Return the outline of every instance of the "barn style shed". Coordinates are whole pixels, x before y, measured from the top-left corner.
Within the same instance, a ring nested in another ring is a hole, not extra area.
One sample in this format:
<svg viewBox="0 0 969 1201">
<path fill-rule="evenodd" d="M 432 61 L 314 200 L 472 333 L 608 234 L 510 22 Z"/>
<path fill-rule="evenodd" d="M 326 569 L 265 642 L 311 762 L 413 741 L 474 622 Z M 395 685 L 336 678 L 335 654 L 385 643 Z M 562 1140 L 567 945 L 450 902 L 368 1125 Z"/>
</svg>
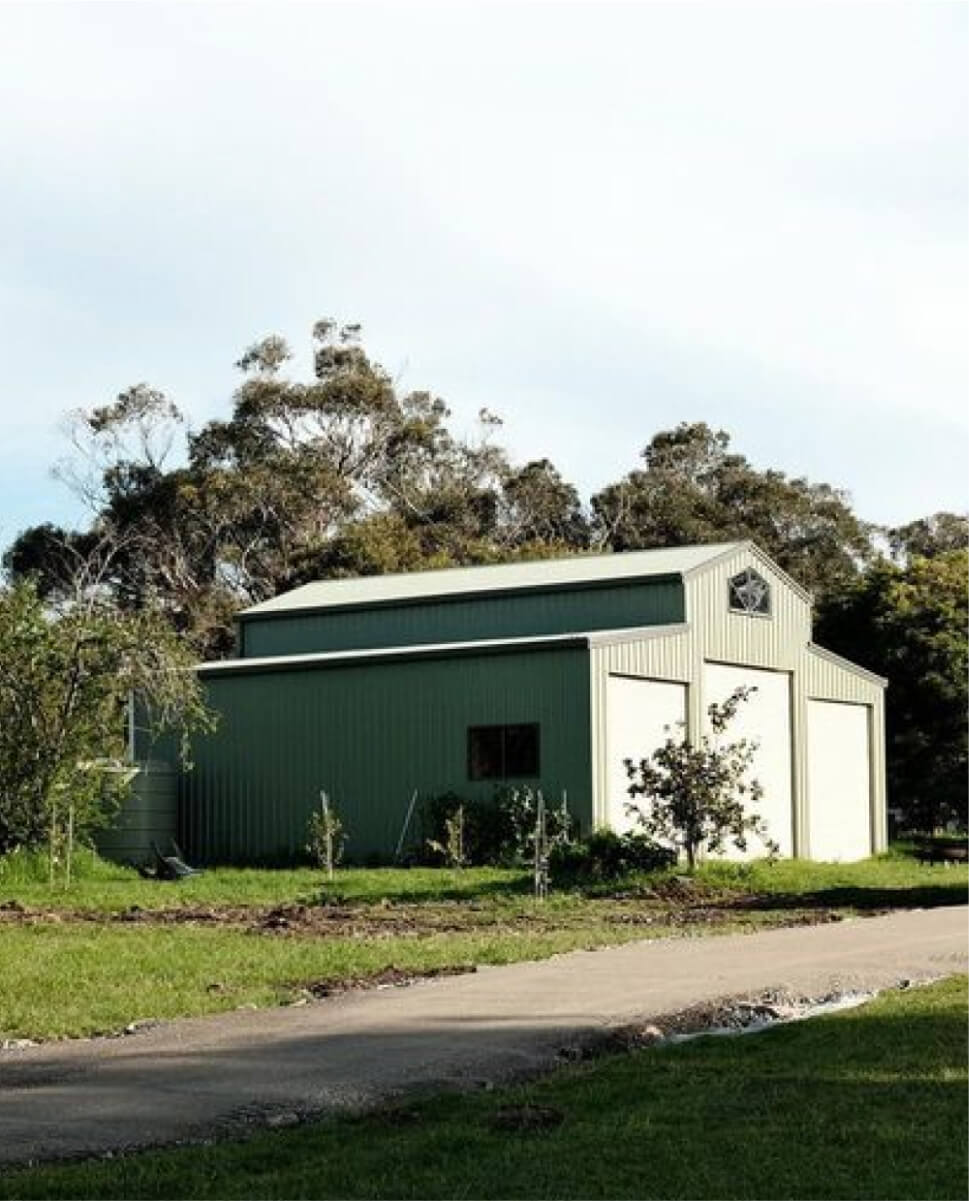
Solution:
<svg viewBox="0 0 969 1201">
<path fill-rule="evenodd" d="M 756 687 L 731 730 L 758 739 L 756 773 L 766 791 L 759 809 L 783 855 L 848 861 L 885 847 L 883 679 L 812 644 L 810 596 L 749 541 L 313 583 L 246 610 L 239 617 L 238 658 L 199 667 L 209 702 L 221 717 L 217 731 L 196 741 L 194 767 L 180 782 L 180 834 L 188 852 L 202 861 L 242 861 L 300 852 L 305 842 L 307 818 L 324 787 L 342 811 L 352 858 L 393 852 L 412 793 L 491 797 L 497 784 L 528 782 L 557 800 L 563 791 L 582 828 L 627 826 L 625 758 L 649 755 L 673 724 L 683 722 L 689 738 L 704 732 L 707 706 L 743 684 Z"/>
</svg>

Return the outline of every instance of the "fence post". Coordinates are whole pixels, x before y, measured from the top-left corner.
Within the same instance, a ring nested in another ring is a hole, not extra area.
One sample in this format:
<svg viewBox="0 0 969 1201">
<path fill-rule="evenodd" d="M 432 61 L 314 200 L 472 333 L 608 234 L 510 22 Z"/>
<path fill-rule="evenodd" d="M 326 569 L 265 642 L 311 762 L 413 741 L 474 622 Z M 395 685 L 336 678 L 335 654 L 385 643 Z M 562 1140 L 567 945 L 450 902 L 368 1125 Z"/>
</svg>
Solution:
<svg viewBox="0 0 969 1201">
<path fill-rule="evenodd" d="M 72 878 L 72 867 L 74 832 L 74 805 L 72 801 L 68 808 L 67 837 L 65 865 L 65 882 L 67 887 L 70 887 Z"/>
<path fill-rule="evenodd" d="M 51 796 L 51 819 L 49 841 L 49 887 L 53 890 L 55 875 L 55 852 L 57 836 L 57 812 L 56 793 Z"/>
<path fill-rule="evenodd" d="M 536 899 L 543 900 L 547 899 L 548 883 L 548 856 L 546 814 L 544 796 L 542 791 L 538 790 L 536 797 L 536 820 L 534 838 L 534 885 Z"/>
</svg>

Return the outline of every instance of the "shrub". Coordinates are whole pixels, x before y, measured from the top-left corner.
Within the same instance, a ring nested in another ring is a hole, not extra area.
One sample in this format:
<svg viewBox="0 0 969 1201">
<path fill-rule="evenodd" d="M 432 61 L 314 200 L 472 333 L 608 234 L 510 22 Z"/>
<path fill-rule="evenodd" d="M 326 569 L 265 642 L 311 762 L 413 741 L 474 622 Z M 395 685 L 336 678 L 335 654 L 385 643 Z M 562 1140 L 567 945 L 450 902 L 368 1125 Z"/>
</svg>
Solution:
<svg viewBox="0 0 969 1201">
<path fill-rule="evenodd" d="M 463 868 L 470 863 L 466 842 L 465 807 L 460 803 L 445 819 L 445 840 L 430 839 L 427 843 L 428 849 L 433 853 L 443 857 L 447 866 L 453 869 Z"/>
<path fill-rule="evenodd" d="M 561 842 L 553 848 L 550 858 L 550 868 L 554 877 L 566 877 L 578 881 L 599 881 L 615 879 L 632 872 L 648 872 L 667 868 L 675 862 L 677 854 L 671 849 L 659 844 L 642 834 L 630 833 L 620 834 L 608 829 L 597 829 L 576 842 Z"/>
<path fill-rule="evenodd" d="M 510 865 L 531 862 L 536 818 L 537 790 L 525 786 L 497 788 L 491 800 L 471 800 L 452 791 L 425 798 L 420 809 L 421 836 L 418 857 L 427 862 L 429 848 L 433 845 L 444 848 L 448 843 L 449 823 L 453 823 L 458 809 L 463 810 L 462 855 L 465 863 L 477 865 Z M 575 821 L 563 808 L 546 802 L 546 827 L 549 844 L 556 845 L 572 836 Z M 432 861 L 439 862 L 439 851 Z"/>
<path fill-rule="evenodd" d="M 468 799 L 450 790 L 445 793 L 424 798 L 420 812 L 421 837 L 418 858 L 422 861 L 439 862 L 439 854 L 433 851 L 433 845 L 447 846 L 449 838 L 449 823 L 453 824 L 458 809 L 463 810 L 462 833 L 462 857 L 467 864 L 497 863 L 501 860 L 504 833 L 502 816 L 492 803 Z"/>
<path fill-rule="evenodd" d="M 494 804 L 500 815 L 504 833 L 503 853 L 506 860 L 516 862 L 531 861 L 535 850 L 534 843 L 537 813 L 538 790 L 526 785 L 517 787 L 504 787 L 496 790 Z M 545 802 L 545 823 L 547 842 L 550 848 L 565 844 L 573 838 L 575 822 L 563 803 L 555 807 L 546 797 Z"/>
</svg>

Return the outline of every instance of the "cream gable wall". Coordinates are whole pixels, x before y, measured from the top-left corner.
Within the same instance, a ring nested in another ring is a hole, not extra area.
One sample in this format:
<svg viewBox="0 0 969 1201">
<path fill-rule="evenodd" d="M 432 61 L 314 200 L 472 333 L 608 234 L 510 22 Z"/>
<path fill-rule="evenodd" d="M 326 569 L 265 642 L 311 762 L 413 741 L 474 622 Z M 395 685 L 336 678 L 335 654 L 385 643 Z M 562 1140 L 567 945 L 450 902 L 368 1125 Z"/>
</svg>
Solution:
<svg viewBox="0 0 969 1201">
<path fill-rule="evenodd" d="M 600 823 L 607 819 L 608 769 L 606 746 L 608 677 L 615 674 L 686 683 L 688 735 L 696 738 L 703 729 L 707 705 L 724 698 L 704 695 L 704 662 L 722 663 L 790 673 L 792 683 L 790 708 L 793 810 L 793 854 L 810 856 L 810 824 L 808 808 L 807 698 L 852 701 L 868 706 L 871 735 L 873 852 L 886 846 L 884 763 L 884 680 L 811 644 L 811 596 L 752 544 L 740 544 L 684 575 L 686 623 L 650 635 L 614 633 L 608 641 L 597 636 L 590 644 L 590 674 L 593 766 L 593 812 Z M 729 609 L 728 581 L 746 567 L 754 567 L 771 586 L 771 616 L 737 613 Z"/>
</svg>

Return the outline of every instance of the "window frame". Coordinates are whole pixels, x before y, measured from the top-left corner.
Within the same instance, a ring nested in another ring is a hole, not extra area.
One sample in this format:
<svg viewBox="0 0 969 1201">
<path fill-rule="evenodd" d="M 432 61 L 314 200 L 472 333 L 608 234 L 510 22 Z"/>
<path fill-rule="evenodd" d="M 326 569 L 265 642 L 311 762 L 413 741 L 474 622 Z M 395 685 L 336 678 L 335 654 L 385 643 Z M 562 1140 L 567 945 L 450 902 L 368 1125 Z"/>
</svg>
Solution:
<svg viewBox="0 0 969 1201">
<path fill-rule="evenodd" d="M 773 615 L 773 589 L 770 581 L 753 567 L 746 567 L 727 579 L 728 607 L 729 612 L 740 616 L 770 619 Z M 743 578 L 743 583 L 749 583 L 751 576 L 764 586 L 763 596 L 766 602 L 766 607 L 762 609 L 752 608 L 741 602 L 735 602 L 735 585 Z"/>
<path fill-rule="evenodd" d="M 520 780 L 535 780 L 541 777 L 541 722 L 512 722 L 474 725 L 467 727 L 466 753 L 466 770 L 468 780 L 472 782 Z M 510 772 L 508 758 L 508 732 L 512 730 L 529 730 L 534 732 L 534 772 Z M 476 736 L 486 732 L 492 733 L 500 732 L 499 774 L 474 774 L 474 741 Z"/>
</svg>

